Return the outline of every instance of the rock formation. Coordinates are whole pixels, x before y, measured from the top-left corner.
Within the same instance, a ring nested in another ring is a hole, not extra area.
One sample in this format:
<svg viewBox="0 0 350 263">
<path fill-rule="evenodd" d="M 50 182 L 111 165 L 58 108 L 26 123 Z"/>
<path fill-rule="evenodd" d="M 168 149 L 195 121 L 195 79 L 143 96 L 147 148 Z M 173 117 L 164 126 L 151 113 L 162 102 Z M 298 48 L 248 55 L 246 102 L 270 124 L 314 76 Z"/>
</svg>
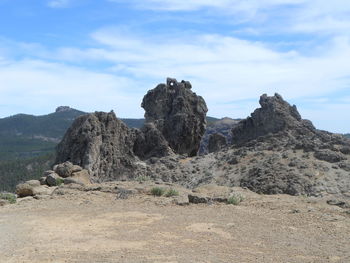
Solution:
<svg viewBox="0 0 350 263">
<path fill-rule="evenodd" d="M 68 106 L 60 106 L 58 107 L 57 107 L 55 111 L 56 113 L 60 112 L 64 112 L 72 110 L 74 109 L 72 109 Z"/>
<path fill-rule="evenodd" d="M 260 101 L 261 108 L 255 110 L 250 117 L 237 123 L 230 122 L 232 129 L 232 144 L 225 135 L 215 134 L 208 138 L 210 151 L 216 151 L 212 154 L 187 158 L 196 155 L 206 124 L 205 117 L 207 109 L 204 100 L 191 91 L 191 86 L 189 82 L 178 83 L 175 79 L 168 79 L 166 84 L 161 84 L 147 93 L 143 100 L 142 106 L 145 110 L 146 124 L 140 129 L 130 129 L 112 113 L 98 112 L 78 117 L 57 147 L 57 163 L 70 162 L 55 167 L 53 171 L 63 177 L 72 173 L 75 164 L 89 172 L 79 173 L 79 178 L 68 177 L 63 180 L 68 183 L 90 175 L 93 182 L 138 178 L 140 176 L 165 182 L 175 182 L 190 188 L 208 184 L 246 187 L 255 192 L 267 194 L 277 194 L 282 193 L 296 195 L 304 194 L 317 196 L 332 195 L 349 198 L 350 182 L 350 141 L 343 136 L 317 130 L 310 121 L 302 119 L 295 106 L 291 106 L 277 94 L 270 97 L 266 95 L 261 96 Z"/>
<path fill-rule="evenodd" d="M 140 131 L 136 131 L 136 139 L 134 145 L 133 151 L 139 158 L 143 160 L 148 159 L 152 157 L 162 157 L 167 156 L 173 153 L 168 143 L 165 139 L 161 133 L 155 126 L 153 123 L 145 123 L 145 124 Z"/>
<path fill-rule="evenodd" d="M 220 150 L 223 148 L 227 145 L 227 140 L 225 136 L 223 134 L 219 133 L 213 133 L 215 134 L 210 135 L 209 139 L 208 148 L 209 153 L 215 152 Z"/>
<path fill-rule="evenodd" d="M 261 108 L 257 109 L 246 119 L 242 121 L 232 129 L 233 146 L 243 153 L 250 152 L 254 157 L 246 168 L 240 182 L 241 186 L 247 187 L 254 191 L 269 194 L 284 193 L 291 194 L 314 194 L 324 192 L 341 194 L 345 189 L 350 190 L 350 179 L 346 173 L 348 161 L 347 150 L 350 145 L 350 141 L 339 135 L 317 130 L 310 121 L 302 119 L 296 107 L 289 104 L 276 94 L 270 98 L 266 95 L 261 96 L 260 101 Z"/>
<path fill-rule="evenodd" d="M 135 163 L 136 159 L 133 150 L 135 137 L 135 133 L 124 124 L 123 122 L 116 118 L 114 112 L 107 113 L 99 112 L 94 113 L 81 116 L 77 118 L 68 130 L 60 144 L 57 147 L 57 154 L 56 163 L 61 163 L 67 161 L 80 166 L 89 171 L 91 176 L 94 181 L 102 181 L 132 177 L 136 168 Z"/>
<path fill-rule="evenodd" d="M 140 130 L 128 128 L 122 121 L 118 119 L 113 112 L 108 113 L 98 112 L 82 116 L 77 118 L 67 132 L 57 148 L 57 154 L 56 163 L 62 163 L 68 161 L 72 163 L 72 167 L 62 166 L 62 177 L 70 172 L 69 169 L 73 169 L 73 164 L 78 165 L 88 170 L 93 181 L 104 181 L 127 178 L 133 178 L 147 173 L 143 166 L 139 168 L 140 160 L 146 160 L 154 157 L 158 158 L 171 155 L 175 153 L 195 155 L 198 150 L 200 141 L 205 129 L 207 108 L 203 98 L 192 92 L 190 83 L 183 81 L 179 84 L 176 80 L 168 79 L 167 85 L 163 84 L 158 85 L 155 89 L 148 92 L 144 99 L 142 104 L 146 111 L 146 123 Z"/>
<path fill-rule="evenodd" d="M 167 84 L 159 84 L 155 89 L 148 91 L 148 92 L 143 99 L 142 106 L 145 110 L 145 118 L 147 123 L 152 122 L 161 133 L 169 144 L 172 150 L 178 154 L 184 154 L 190 156 L 194 156 L 197 154 L 200 144 L 201 139 L 206 129 L 206 119 L 207 107 L 204 99 L 191 91 L 192 86 L 189 82 L 183 81 L 180 83 L 175 79 L 167 78 Z"/>
<path fill-rule="evenodd" d="M 234 127 L 232 131 L 233 143 L 239 145 L 259 137 L 284 131 L 291 130 L 295 132 L 303 133 L 307 135 L 315 131 L 315 129 L 311 122 L 304 119 L 303 121 L 295 105 L 292 106 L 283 100 L 282 96 L 276 93 L 275 95 L 270 97 L 265 94 L 261 96 L 259 102 L 262 107 L 257 109 L 246 119 L 241 121 L 238 125 Z"/>
</svg>

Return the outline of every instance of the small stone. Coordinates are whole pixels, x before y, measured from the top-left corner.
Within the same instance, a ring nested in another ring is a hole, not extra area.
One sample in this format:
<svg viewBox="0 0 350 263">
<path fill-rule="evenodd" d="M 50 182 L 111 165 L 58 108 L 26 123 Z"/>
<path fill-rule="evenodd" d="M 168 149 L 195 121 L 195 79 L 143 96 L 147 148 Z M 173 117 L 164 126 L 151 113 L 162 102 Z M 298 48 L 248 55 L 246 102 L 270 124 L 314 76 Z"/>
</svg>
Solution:
<svg viewBox="0 0 350 263">
<path fill-rule="evenodd" d="M 209 198 L 206 196 L 198 194 L 198 195 L 193 194 L 189 194 L 188 197 L 190 203 L 198 204 L 203 203 L 207 204 L 208 203 L 210 202 L 210 198 Z"/>
</svg>

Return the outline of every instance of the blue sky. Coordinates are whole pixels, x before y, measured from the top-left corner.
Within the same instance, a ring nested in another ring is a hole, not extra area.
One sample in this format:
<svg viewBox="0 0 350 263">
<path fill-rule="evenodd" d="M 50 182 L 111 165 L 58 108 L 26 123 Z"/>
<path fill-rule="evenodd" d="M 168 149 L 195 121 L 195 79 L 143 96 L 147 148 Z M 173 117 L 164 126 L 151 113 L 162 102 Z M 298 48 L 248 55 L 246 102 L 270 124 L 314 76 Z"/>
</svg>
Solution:
<svg viewBox="0 0 350 263">
<path fill-rule="evenodd" d="M 149 90 L 165 80 L 167 76 L 191 81 L 195 92 L 203 96 L 207 102 L 210 116 L 241 118 L 248 116 L 258 105 L 259 96 L 264 93 L 271 95 L 277 92 L 292 104 L 296 104 L 303 117 L 312 120 L 316 127 L 335 132 L 350 132 L 350 1 L 342 0 L 178 0 L 0 0 L 0 118 L 21 112 L 39 115 L 51 112 L 59 105 L 66 105 L 86 111 L 102 110 L 107 111 L 114 110 L 119 117 L 143 117 L 143 111 L 140 106 L 143 95 Z"/>
</svg>

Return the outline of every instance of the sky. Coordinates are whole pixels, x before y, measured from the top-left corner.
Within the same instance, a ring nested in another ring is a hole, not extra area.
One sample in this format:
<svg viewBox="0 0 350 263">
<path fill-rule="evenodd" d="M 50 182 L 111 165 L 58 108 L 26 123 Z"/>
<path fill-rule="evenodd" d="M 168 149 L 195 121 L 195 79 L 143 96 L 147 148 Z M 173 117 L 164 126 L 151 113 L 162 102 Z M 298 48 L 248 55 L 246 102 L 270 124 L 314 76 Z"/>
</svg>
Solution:
<svg viewBox="0 0 350 263">
<path fill-rule="evenodd" d="M 259 106 L 259 97 L 265 93 L 272 96 L 276 91 L 290 103 L 296 105 L 303 118 L 311 120 L 317 128 L 339 133 L 350 133 L 350 0 L 143 0 L 0 0 L 0 118 L 20 113 L 40 115 L 53 112 L 57 106 L 65 105 L 88 112 L 113 110 L 118 117 L 142 118 L 144 113 L 140 105 L 143 97 L 148 90 L 166 81 L 167 76 L 190 81 L 195 92 L 206 100 L 209 110 L 208 115 L 218 117 L 245 118 Z"/>
</svg>

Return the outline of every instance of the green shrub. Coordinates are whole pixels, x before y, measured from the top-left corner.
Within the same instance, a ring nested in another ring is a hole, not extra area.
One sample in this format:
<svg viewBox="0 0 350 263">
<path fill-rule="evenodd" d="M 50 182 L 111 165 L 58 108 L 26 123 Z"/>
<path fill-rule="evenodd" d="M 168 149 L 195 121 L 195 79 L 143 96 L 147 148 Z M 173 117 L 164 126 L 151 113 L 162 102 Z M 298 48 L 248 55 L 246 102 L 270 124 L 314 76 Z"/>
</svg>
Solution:
<svg viewBox="0 0 350 263">
<path fill-rule="evenodd" d="M 170 189 L 166 192 L 165 196 L 167 197 L 178 196 L 179 194 L 180 193 L 176 190 L 174 189 Z"/>
<path fill-rule="evenodd" d="M 62 178 L 56 178 L 56 185 L 59 186 L 63 184 L 64 183 L 64 179 Z"/>
<path fill-rule="evenodd" d="M 242 195 L 238 194 L 236 194 L 228 198 L 227 203 L 228 204 L 237 205 L 241 203 L 244 199 Z"/>
<path fill-rule="evenodd" d="M 136 178 L 136 181 L 141 182 L 151 181 L 150 180 L 152 179 L 148 176 L 140 176 Z"/>
<path fill-rule="evenodd" d="M 10 204 L 12 204 L 16 203 L 17 199 L 15 194 L 9 193 L 0 193 L 0 199 L 1 199 L 9 201 Z"/>
<path fill-rule="evenodd" d="M 161 196 L 165 193 L 165 189 L 160 187 L 153 187 L 151 190 L 152 195 L 157 196 Z"/>
</svg>

